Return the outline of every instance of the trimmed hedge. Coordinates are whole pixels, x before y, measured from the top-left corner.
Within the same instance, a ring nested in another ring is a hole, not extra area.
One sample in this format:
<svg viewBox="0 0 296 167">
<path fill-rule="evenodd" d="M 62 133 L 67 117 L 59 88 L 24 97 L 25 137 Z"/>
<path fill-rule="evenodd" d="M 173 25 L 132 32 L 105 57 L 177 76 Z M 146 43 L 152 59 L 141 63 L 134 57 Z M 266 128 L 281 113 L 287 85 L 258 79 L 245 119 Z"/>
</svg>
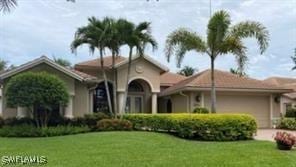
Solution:
<svg viewBox="0 0 296 167">
<path fill-rule="evenodd" d="M 194 109 L 193 112 L 193 113 L 206 114 L 210 113 L 208 109 L 203 107 L 198 107 Z"/>
<path fill-rule="evenodd" d="M 37 128 L 33 125 L 23 124 L 24 125 L 8 126 L 4 126 L 1 128 L 0 129 L 0 136 L 3 137 L 45 137 L 58 136 L 74 134 L 89 132 L 91 130 L 86 126 L 81 127 L 67 126 L 48 127 L 46 128 Z"/>
<path fill-rule="evenodd" d="M 254 117 L 244 114 L 158 114 L 154 115 L 150 114 L 127 114 L 129 115 L 124 115 L 124 119 L 131 121 L 135 130 L 148 130 L 162 132 L 167 132 L 172 133 L 178 136 L 183 138 L 203 140 L 210 141 L 230 141 L 252 139 L 254 133 L 256 133 L 257 126 Z"/>
<path fill-rule="evenodd" d="M 290 118 L 296 118 L 296 108 L 290 108 L 292 109 L 288 109 L 286 112 L 285 117 Z"/>
<path fill-rule="evenodd" d="M 127 120 L 113 119 L 105 119 L 98 121 L 96 128 L 97 130 L 102 131 L 114 131 L 119 130 L 117 131 L 124 130 L 132 130 L 133 127 L 131 122 Z"/>
<path fill-rule="evenodd" d="M 282 129 L 292 130 L 296 130 L 296 118 L 282 118 L 279 123 L 277 127 L 277 128 Z"/>
</svg>

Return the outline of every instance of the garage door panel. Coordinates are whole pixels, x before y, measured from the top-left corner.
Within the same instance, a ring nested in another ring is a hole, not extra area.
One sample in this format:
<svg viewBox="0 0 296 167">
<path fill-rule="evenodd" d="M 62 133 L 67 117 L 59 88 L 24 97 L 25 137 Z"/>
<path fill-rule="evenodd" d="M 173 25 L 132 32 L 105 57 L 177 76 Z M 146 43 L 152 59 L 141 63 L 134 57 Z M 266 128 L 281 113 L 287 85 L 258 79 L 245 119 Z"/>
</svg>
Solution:
<svg viewBox="0 0 296 167">
<path fill-rule="evenodd" d="M 242 113 L 249 114 L 255 117 L 258 125 L 258 127 L 264 128 L 269 127 L 269 98 L 266 96 L 253 96 L 247 95 L 249 96 L 235 95 L 220 95 L 218 96 L 217 97 L 217 111 L 220 113 Z"/>
</svg>

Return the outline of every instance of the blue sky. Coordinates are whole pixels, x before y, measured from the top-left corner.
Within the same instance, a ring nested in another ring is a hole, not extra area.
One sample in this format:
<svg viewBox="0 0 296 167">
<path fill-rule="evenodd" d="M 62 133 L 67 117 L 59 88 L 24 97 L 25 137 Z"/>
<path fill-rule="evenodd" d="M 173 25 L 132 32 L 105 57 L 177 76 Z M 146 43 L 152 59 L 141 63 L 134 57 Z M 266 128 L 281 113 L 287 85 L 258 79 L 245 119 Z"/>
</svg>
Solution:
<svg viewBox="0 0 296 167">
<path fill-rule="evenodd" d="M 152 0 L 148 2 L 144 0 L 76 0 L 76 3 L 66 2 L 66 0 L 19 0 L 19 5 L 12 13 L 5 15 L 0 15 L 0 57 L 8 61 L 12 64 L 19 65 L 26 62 L 43 55 L 59 57 L 70 60 L 73 64 L 78 62 L 95 58 L 98 55 L 91 56 L 88 51 L 87 47 L 80 48 L 77 55 L 72 54 L 69 46 L 72 40 L 76 29 L 81 26 L 86 25 L 88 17 L 93 16 L 100 18 L 107 16 L 111 16 L 117 18 L 122 17 L 137 23 L 144 21 L 148 21 L 152 22 L 152 32 L 159 44 L 158 50 L 153 52 L 148 48 L 146 53 L 163 64 L 168 66 L 172 71 L 178 71 L 174 61 L 167 63 L 164 54 L 164 48 L 166 36 L 174 30 L 180 27 L 188 28 L 197 32 L 205 38 L 207 22 L 209 18 L 209 0 L 159 0 L 159 2 Z M 290 57 L 293 55 L 296 44 L 296 0 L 217 0 L 213 0 L 212 5 L 212 11 L 214 12 L 221 9 L 226 10 L 231 14 L 233 24 L 246 20 L 252 20 L 261 22 L 266 26 L 270 33 L 270 45 L 267 51 L 261 56 L 255 40 L 247 39 L 244 41 L 248 48 L 249 64 L 246 72 L 252 77 L 262 79 L 271 76 L 285 76 L 296 77 L 296 71 L 291 71 L 293 64 Z M 183 62 L 183 66 L 187 65 L 195 67 L 200 71 L 209 68 L 210 62 L 208 56 L 193 52 L 189 52 L 186 56 Z M 216 62 L 217 69 L 228 70 L 232 67 L 236 67 L 234 56 L 230 55 L 226 55 L 218 58 Z M 127 55 L 127 48 L 123 47 L 121 53 L 123 56 Z"/>
</svg>

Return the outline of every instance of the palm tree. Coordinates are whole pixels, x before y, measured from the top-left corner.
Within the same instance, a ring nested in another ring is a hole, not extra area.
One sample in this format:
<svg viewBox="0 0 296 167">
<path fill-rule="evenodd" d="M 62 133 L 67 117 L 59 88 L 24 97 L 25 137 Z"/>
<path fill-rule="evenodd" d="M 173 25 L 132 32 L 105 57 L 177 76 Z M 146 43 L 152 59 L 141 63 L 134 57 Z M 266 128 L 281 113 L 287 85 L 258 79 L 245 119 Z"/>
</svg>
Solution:
<svg viewBox="0 0 296 167">
<path fill-rule="evenodd" d="M 55 63 L 56 63 L 62 66 L 67 68 L 71 68 L 72 65 L 71 62 L 65 59 L 53 57 Z"/>
<path fill-rule="evenodd" d="M 215 79 L 214 75 L 215 63 L 214 63 L 217 56 L 228 54 L 230 53 L 234 55 L 237 61 L 239 67 L 238 68 L 239 71 L 244 71 L 244 69 L 248 59 L 246 55 L 247 50 L 242 41 L 243 38 L 253 37 L 256 38 L 260 47 L 261 54 L 267 49 L 269 40 L 269 34 L 266 28 L 262 24 L 258 22 L 250 21 L 241 22 L 235 25 L 231 26 L 230 16 L 227 12 L 222 10 L 217 12 L 210 18 L 207 29 L 207 39 L 206 41 L 200 36 L 196 33 L 186 29 L 181 28 L 173 32 L 167 37 L 166 44 L 166 52 L 167 60 L 170 61 L 171 55 L 175 52 L 177 62 L 177 66 L 180 66 L 186 52 L 189 51 L 194 51 L 202 53 L 209 56 L 211 60 L 211 112 L 214 113 L 216 112 L 216 100 Z"/>
<path fill-rule="evenodd" d="M 247 76 L 248 75 L 244 72 L 239 70 L 240 69 L 230 68 L 230 73 L 237 75 L 241 77 Z"/>
<path fill-rule="evenodd" d="M 71 45 L 71 48 L 72 52 L 76 53 L 77 48 L 82 45 L 85 44 L 89 45 L 89 49 L 91 54 L 95 54 L 94 53 L 97 48 L 99 50 L 100 58 L 100 63 L 103 76 L 104 80 L 104 83 L 106 91 L 109 110 L 110 114 L 113 115 L 113 111 L 112 106 L 111 99 L 108 82 L 105 70 L 104 63 L 104 53 L 106 46 L 107 48 L 108 37 L 106 33 L 110 27 L 109 23 L 108 18 L 104 18 L 102 22 L 94 17 L 92 17 L 88 19 L 88 25 L 80 28 L 79 27 L 75 34 L 75 38 Z"/>
<path fill-rule="evenodd" d="M 2 11 L 3 13 L 10 12 L 12 8 L 16 7 L 17 5 L 17 0 L 0 0 L 0 12 Z"/>
<path fill-rule="evenodd" d="M 187 77 L 190 76 L 191 76 L 198 71 L 198 70 L 194 68 L 189 66 L 184 66 L 186 67 L 182 67 L 184 68 L 182 69 L 177 73 L 179 74 Z"/>
<path fill-rule="evenodd" d="M 143 56 L 144 55 L 145 47 L 149 44 L 151 45 L 153 50 L 157 49 L 157 43 L 151 33 L 151 27 L 149 22 L 142 22 L 137 25 L 126 20 L 122 19 L 119 20 L 118 21 L 118 25 L 119 33 L 123 35 L 122 36 L 121 38 L 123 43 L 127 45 L 129 48 L 128 68 L 126 82 L 125 86 L 127 87 L 125 89 L 123 105 L 120 112 L 122 117 L 122 113 L 124 113 L 124 110 L 126 105 L 128 90 L 128 85 L 130 77 L 132 59 L 133 53 L 134 48 L 139 56 Z"/>
</svg>

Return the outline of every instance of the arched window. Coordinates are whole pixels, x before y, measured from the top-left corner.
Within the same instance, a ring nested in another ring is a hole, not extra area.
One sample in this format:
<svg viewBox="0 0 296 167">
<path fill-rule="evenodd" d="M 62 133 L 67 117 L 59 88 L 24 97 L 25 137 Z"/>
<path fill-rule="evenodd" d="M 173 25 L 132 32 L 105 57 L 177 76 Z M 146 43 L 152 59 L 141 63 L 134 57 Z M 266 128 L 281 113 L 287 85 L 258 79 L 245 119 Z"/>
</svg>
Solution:
<svg viewBox="0 0 296 167">
<path fill-rule="evenodd" d="M 139 82 L 135 81 L 132 81 L 129 85 L 128 91 L 131 92 L 144 92 L 144 90 L 142 86 Z"/>
</svg>

